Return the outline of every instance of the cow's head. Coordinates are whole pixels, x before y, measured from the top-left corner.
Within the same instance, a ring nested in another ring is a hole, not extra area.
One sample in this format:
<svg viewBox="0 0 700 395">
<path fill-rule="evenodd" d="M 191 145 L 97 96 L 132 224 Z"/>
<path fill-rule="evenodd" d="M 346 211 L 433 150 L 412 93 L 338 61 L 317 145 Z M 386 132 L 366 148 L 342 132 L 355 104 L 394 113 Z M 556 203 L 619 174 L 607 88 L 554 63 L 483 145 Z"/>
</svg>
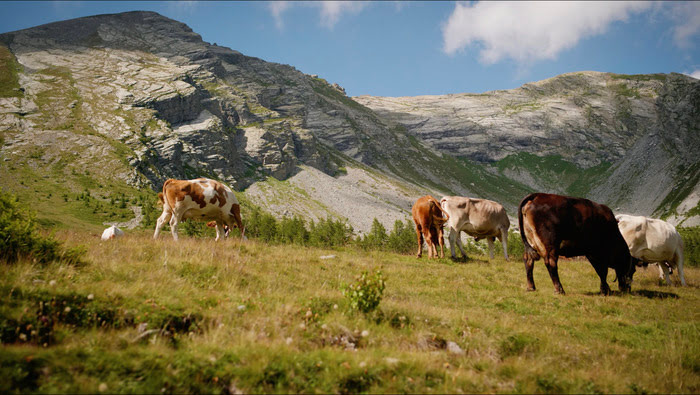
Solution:
<svg viewBox="0 0 700 395">
<path fill-rule="evenodd" d="M 230 231 L 230 227 L 228 225 L 224 224 L 224 236 L 227 237 Z M 205 224 L 209 227 L 214 228 L 216 228 L 216 221 L 210 221 Z M 236 227 L 236 225 L 233 225 L 233 227 Z"/>
</svg>

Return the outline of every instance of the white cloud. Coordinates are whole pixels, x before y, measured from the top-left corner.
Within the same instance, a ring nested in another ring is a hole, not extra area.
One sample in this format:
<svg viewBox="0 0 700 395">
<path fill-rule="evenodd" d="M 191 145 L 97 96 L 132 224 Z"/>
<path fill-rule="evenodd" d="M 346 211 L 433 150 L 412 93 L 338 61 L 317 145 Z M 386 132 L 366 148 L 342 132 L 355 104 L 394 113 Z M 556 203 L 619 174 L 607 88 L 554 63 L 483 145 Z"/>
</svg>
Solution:
<svg viewBox="0 0 700 395">
<path fill-rule="evenodd" d="M 284 22 L 282 16 L 283 13 L 292 6 L 302 5 L 304 6 L 318 8 L 319 10 L 320 25 L 332 30 L 343 15 L 359 13 L 369 3 L 362 1 L 314 1 L 302 2 L 274 1 L 268 3 L 268 7 L 275 21 L 276 27 L 281 30 L 284 26 Z"/>
<path fill-rule="evenodd" d="M 268 7 L 272 15 L 275 20 L 275 24 L 278 30 L 282 30 L 284 26 L 284 23 L 282 18 L 282 14 L 290 7 L 290 3 L 287 1 L 274 1 L 269 3 L 268 2 Z"/>
<path fill-rule="evenodd" d="M 180 15 L 191 13 L 194 9 L 198 7 L 197 1 L 169 1 L 165 3 L 168 5 L 168 9 L 172 12 L 176 13 Z"/>
<path fill-rule="evenodd" d="M 332 29 L 337 23 L 340 18 L 341 14 L 348 13 L 357 13 L 363 9 L 366 5 L 366 2 L 344 1 L 322 1 L 318 3 L 321 8 L 320 14 L 321 20 L 321 25 L 330 29 Z"/>
<path fill-rule="evenodd" d="M 443 50 L 448 54 L 453 54 L 475 44 L 480 47 L 480 61 L 490 65 L 509 57 L 521 63 L 530 63 L 543 59 L 554 59 L 559 52 L 573 47 L 583 38 L 604 33 L 610 24 L 616 21 L 625 21 L 631 13 L 643 11 L 651 6 L 652 2 L 566 2 L 510 2 L 490 2 L 466 3 L 457 3 L 453 12 L 443 27 Z"/>
<path fill-rule="evenodd" d="M 671 6 L 671 17 L 675 24 L 673 28 L 673 35 L 675 44 L 681 48 L 689 48 L 691 45 L 691 38 L 699 33 L 700 33 L 700 2 L 694 1 L 688 1 L 690 2 L 673 3 Z"/>
<path fill-rule="evenodd" d="M 700 69 L 696 69 L 695 71 L 691 72 L 686 72 L 685 74 L 696 79 L 700 80 Z"/>
</svg>

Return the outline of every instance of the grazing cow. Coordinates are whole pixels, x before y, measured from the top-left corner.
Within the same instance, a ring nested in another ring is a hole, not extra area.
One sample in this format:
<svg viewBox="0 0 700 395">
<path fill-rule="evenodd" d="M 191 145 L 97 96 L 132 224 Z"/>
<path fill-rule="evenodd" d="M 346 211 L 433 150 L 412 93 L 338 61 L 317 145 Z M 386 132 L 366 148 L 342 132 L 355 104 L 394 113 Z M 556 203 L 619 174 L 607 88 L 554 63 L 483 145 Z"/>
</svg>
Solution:
<svg viewBox="0 0 700 395">
<path fill-rule="evenodd" d="M 103 231 L 101 238 L 104 241 L 113 239 L 124 235 L 124 232 L 115 225 L 113 225 Z"/>
<path fill-rule="evenodd" d="M 158 194 L 159 199 L 163 206 L 163 212 L 157 221 L 154 238 L 158 237 L 161 227 L 169 221 L 173 238 L 178 240 L 177 225 L 185 219 L 212 220 L 216 222 L 216 240 L 220 240 L 222 232 L 226 238 L 228 231 L 225 227 L 232 228 L 236 226 L 241 230 L 241 235 L 245 239 L 243 226 L 240 214 L 240 205 L 233 192 L 230 188 L 214 180 L 202 178 L 191 180 L 180 180 L 170 179 L 166 180 L 163 186 L 163 192 Z"/>
<path fill-rule="evenodd" d="M 591 201 L 587 199 L 540 193 L 534 193 L 525 197 L 519 205 L 518 216 L 521 236 L 525 249 L 524 258 L 529 292 L 535 290 L 533 275 L 534 261 L 542 257 L 547 268 L 557 293 L 564 294 L 564 290 L 559 280 L 557 263 L 559 256 L 571 257 L 578 256 L 586 256 L 600 278 L 600 290 L 605 296 L 611 292 L 606 280 L 608 268 L 615 269 L 621 292 L 630 292 L 635 265 L 625 242 L 618 228 L 613 212 L 606 206 Z"/>
<path fill-rule="evenodd" d="M 440 257 L 444 257 L 444 240 L 442 227 L 448 218 L 447 214 L 443 217 L 444 213 L 440 206 L 440 203 L 431 196 L 427 195 L 418 199 L 412 208 L 412 214 L 416 229 L 418 247 L 417 258 L 422 257 L 423 237 L 428 245 L 429 258 L 435 258 L 439 256 L 436 250 L 436 244 L 440 244 Z"/>
<path fill-rule="evenodd" d="M 621 214 L 616 216 L 621 234 L 625 240 L 632 256 L 640 261 L 648 263 L 658 263 L 660 280 L 665 278 L 667 284 L 672 285 L 669 276 L 669 267 L 677 269 L 682 285 L 686 285 L 683 272 L 683 242 L 681 237 L 674 226 L 662 220 L 649 218 L 642 216 L 636 216 Z"/>
<path fill-rule="evenodd" d="M 486 238 L 488 243 L 490 259 L 494 259 L 494 239 L 498 238 L 502 243 L 505 257 L 508 261 L 507 245 L 508 231 L 510 222 L 502 205 L 491 200 L 454 196 L 448 196 L 441 199 L 440 203 L 442 208 L 449 216 L 447 225 L 450 232 L 449 236 L 452 258 L 456 259 L 455 248 L 455 242 L 466 260 L 467 255 L 464 251 L 459 232 L 463 231 L 477 240 Z"/>
</svg>

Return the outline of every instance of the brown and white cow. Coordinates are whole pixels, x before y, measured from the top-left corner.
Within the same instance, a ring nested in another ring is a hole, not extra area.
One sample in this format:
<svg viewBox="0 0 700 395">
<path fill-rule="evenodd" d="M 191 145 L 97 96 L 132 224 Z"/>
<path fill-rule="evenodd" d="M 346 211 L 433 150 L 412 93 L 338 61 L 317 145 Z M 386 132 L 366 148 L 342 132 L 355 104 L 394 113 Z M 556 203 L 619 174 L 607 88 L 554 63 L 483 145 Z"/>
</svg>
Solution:
<svg viewBox="0 0 700 395">
<path fill-rule="evenodd" d="M 444 257 L 444 247 L 443 226 L 448 218 L 447 214 L 443 218 L 443 212 L 438 201 L 432 196 L 427 195 L 418 199 L 414 204 L 412 208 L 412 212 L 413 220 L 415 224 L 418 244 L 417 258 L 422 257 L 423 238 L 428 245 L 429 258 L 437 258 L 438 254 L 435 245 L 440 244 L 440 257 Z"/>
<path fill-rule="evenodd" d="M 460 232 L 463 231 L 478 240 L 485 238 L 488 242 L 490 259 L 494 259 L 494 239 L 498 238 L 502 243 L 505 259 L 509 259 L 507 251 L 507 241 L 510 222 L 502 205 L 491 200 L 454 196 L 448 196 L 441 199 L 440 203 L 442 208 L 449 216 L 447 226 L 450 231 L 449 237 L 452 259 L 456 259 L 455 244 L 460 248 L 463 258 L 467 257 L 461 241 Z"/>
<path fill-rule="evenodd" d="M 619 230 L 613 212 L 606 206 L 591 201 L 587 199 L 540 193 L 534 193 L 525 197 L 519 205 L 518 216 L 521 236 L 525 248 L 524 257 L 528 286 L 528 290 L 535 291 L 533 276 L 534 261 L 542 257 L 547 268 L 557 293 L 564 294 L 564 290 L 559 280 L 557 263 L 559 256 L 571 257 L 578 256 L 586 256 L 600 278 L 600 291 L 606 295 L 611 292 L 606 280 L 608 268 L 613 268 L 616 272 L 620 290 L 624 292 L 630 291 L 635 265 L 626 243 Z"/>
<path fill-rule="evenodd" d="M 686 285 L 683 270 L 683 242 L 681 237 L 674 226 L 662 220 L 638 216 L 620 214 L 616 216 L 620 231 L 627 244 L 632 256 L 643 262 L 657 264 L 659 268 L 659 278 L 665 280 L 667 284 L 672 285 L 669 276 L 669 266 L 673 269 L 677 269 L 682 285 Z"/>
<path fill-rule="evenodd" d="M 177 230 L 178 224 L 184 220 L 191 219 L 207 221 L 212 220 L 216 222 L 216 240 L 221 239 L 221 234 L 228 235 L 228 230 L 237 226 L 241 231 L 241 236 L 245 238 L 240 212 L 240 205 L 233 192 L 229 187 L 217 181 L 204 178 L 199 178 L 192 180 L 180 180 L 170 179 L 166 180 L 163 186 L 163 192 L 158 194 L 159 199 L 163 206 L 163 211 L 157 222 L 154 238 L 158 237 L 161 228 L 168 220 L 174 240 L 178 239 Z"/>
</svg>

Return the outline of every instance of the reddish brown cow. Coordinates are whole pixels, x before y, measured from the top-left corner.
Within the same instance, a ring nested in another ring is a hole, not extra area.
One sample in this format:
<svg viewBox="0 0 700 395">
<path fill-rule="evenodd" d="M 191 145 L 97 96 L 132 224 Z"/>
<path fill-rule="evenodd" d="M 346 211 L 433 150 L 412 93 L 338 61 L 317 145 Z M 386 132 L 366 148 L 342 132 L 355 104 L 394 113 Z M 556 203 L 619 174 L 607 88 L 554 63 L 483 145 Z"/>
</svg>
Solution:
<svg viewBox="0 0 700 395">
<path fill-rule="evenodd" d="M 416 229 L 418 248 L 417 256 L 419 259 L 422 255 L 423 237 L 428 245 L 429 258 L 434 258 L 438 256 L 435 245 L 440 244 L 440 257 L 444 257 L 444 247 L 443 226 L 449 217 L 442 209 L 439 202 L 431 196 L 427 195 L 418 199 L 412 208 L 412 214 Z"/>
<path fill-rule="evenodd" d="M 557 293 L 564 294 L 564 290 L 559 280 L 557 263 L 559 256 L 572 257 L 585 255 L 600 277 L 600 292 L 606 295 L 611 292 L 606 280 L 608 268 L 613 268 L 616 272 L 620 290 L 627 293 L 630 289 L 635 266 L 626 243 L 619 230 L 613 212 L 606 206 L 591 201 L 587 199 L 540 193 L 527 195 L 521 202 L 518 212 L 521 237 L 525 247 L 524 260 L 529 291 L 535 291 L 533 276 L 534 261 L 542 257 L 547 268 Z"/>
</svg>

